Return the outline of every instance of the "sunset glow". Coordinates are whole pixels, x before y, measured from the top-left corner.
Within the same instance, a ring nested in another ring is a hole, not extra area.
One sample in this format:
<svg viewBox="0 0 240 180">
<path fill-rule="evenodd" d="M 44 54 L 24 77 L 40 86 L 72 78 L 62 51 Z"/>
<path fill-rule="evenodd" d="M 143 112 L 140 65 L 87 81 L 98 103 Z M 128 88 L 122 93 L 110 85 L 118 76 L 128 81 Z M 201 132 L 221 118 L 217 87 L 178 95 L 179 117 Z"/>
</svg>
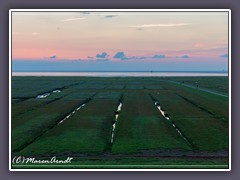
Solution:
<svg viewBox="0 0 240 180">
<path fill-rule="evenodd" d="M 187 61 L 199 63 L 205 62 L 207 67 L 210 62 L 222 63 L 221 69 L 227 69 L 228 57 L 228 12 L 118 12 L 113 12 L 12 12 L 12 61 L 29 61 L 33 62 L 42 61 L 102 61 L 108 70 L 108 63 L 115 62 L 128 61 L 146 63 L 153 62 L 158 63 L 185 62 Z"/>
</svg>

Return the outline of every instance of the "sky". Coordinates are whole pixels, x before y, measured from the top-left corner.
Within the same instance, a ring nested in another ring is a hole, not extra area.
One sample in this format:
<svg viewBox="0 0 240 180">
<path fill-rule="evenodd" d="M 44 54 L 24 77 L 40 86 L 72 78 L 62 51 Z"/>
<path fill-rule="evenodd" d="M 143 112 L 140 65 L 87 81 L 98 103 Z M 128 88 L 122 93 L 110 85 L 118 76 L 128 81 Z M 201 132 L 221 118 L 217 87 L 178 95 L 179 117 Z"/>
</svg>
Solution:
<svg viewBox="0 0 240 180">
<path fill-rule="evenodd" d="M 228 12 L 115 12 L 12 12 L 12 67 L 13 71 L 220 71 L 228 69 Z"/>
</svg>

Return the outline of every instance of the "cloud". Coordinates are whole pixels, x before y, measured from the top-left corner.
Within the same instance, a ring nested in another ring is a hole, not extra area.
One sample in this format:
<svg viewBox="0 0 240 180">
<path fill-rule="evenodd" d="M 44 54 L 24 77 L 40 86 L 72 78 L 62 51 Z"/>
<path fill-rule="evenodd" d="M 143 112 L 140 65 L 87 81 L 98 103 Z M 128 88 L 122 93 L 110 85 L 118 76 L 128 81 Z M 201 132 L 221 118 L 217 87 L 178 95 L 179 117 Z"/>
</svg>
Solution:
<svg viewBox="0 0 240 180">
<path fill-rule="evenodd" d="M 55 55 L 51 56 L 48 58 L 54 59 L 58 57 Z"/>
<path fill-rule="evenodd" d="M 131 60 L 135 58 L 129 57 L 122 57 L 121 60 Z"/>
<path fill-rule="evenodd" d="M 151 58 L 158 58 L 156 59 L 162 58 L 166 58 L 166 56 L 164 55 L 155 55 Z"/>
<path fill-rule="evenodd" d="M 106 15 L 105 18 L 110 18 L 117 17 L 117 15 Z"/>
<path fill-rule="evenodd" d="M 190 56 L 186 55 L 182 55 L 184 56 L 176 56 L 176 58 L 190 58 Z"/>
<path fill-rule="evenodd" d="M 123 53 L 125 52 L 117 52 L 114 56 L 113 58 L 122 59 L 126 58 L 125 54 Z"/>
<path fill-rule="evenodd" d="M 36 32 L 34 32 L 30 34 L 34 35 L 39 35 L 41 33 Z"/>
<path fill-rule="evenodd" d="M 228 58 L 230 56 L 227 54 L 222 54 L 224 55 L 220 55 L 220 57 L 224 58 Z"/>
<path fill-rule="evenodd" d="M 92 59 L 94 57 L 89 56 L 86 58 Z"/>
<path fill-rule="evenodd" d="M 139 56 L 141 57 L 136 57 L 136 59 L 146 59 L 148 57 L 144 56 Z"/>
<path fill-rule="evenodd" d="M 178 23 L 172 24 L 174 23 L 170 23 L 168 24 L 148 24 L 138 25 L 130 26 L 128 27 L 137 28 L 144 28 L 159 27 L 170 27 L 185 26 L 193 24 L 191 23 Z"/>
<path fill-rule="evenodd" d="M 87 19 L 85 18 L 69 18 L 67 19 L 63 19 L 62 21 L 64 22 L 73 21 Z"/>
<path fill-rule="evenodd" d="M 124 54 L 124 57 L 121 57 L 121 60 L 142 60 L 147 58 L 149 57 L 143 56 L 132 56 L 126 57 Z"/>
<path fill-rule="evenodd" d="M 158 59 L 162 58 L 166 58 L 166 56 L 164 55 L 158 54 L 160 55 L 146 56 L 131 56 L 127 57 L 124 55 L 123 57 L 118 57 L 121 58 L 123 60 L 142 60 L 152 58 Z M 118 55 L 120 56 L 122 54 Z"/>
<path fill-rule="evenodd" d="M 108 54 L 106 52 L 102 52 L 102 54 L 98 54 L 97 53 L 96 58 L 104 58 L 108 57 Z"/>
</svg>

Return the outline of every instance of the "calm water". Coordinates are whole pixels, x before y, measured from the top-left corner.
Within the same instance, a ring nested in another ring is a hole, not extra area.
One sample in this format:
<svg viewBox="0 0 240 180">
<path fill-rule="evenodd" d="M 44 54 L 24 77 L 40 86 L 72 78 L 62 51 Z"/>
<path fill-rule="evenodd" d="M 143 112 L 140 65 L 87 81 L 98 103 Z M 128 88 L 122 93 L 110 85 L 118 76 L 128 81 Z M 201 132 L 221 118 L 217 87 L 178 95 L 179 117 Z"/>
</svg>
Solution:
<svg viewBox="0 0 240 180">
<path fill-rule="evenodd" d="M 98 77 L 143 77 L 160 77 L 179 76 L 228 76 L 228 73 L 214 72 L 12 72 L 12 75 L 15 76 L 78 76 L 85 77 L 83 76 Z"/>
</svg>

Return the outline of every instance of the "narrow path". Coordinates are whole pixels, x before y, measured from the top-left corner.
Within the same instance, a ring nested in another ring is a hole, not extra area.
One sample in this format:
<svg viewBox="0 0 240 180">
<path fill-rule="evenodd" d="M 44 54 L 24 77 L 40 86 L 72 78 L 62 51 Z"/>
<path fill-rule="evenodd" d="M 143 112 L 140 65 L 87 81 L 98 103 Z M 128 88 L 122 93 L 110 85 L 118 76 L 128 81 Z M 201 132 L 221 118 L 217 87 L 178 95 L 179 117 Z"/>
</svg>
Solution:
<svg viewBox="0 0 240 180">
<path fill-rule="evenodd" d="M 207 89 L 199 87 L 198 87 L 191 85 L 187 84 L 183 83 L 185 84 L 178 82 L 169 80 L 165 80 L 165 81 L 174 83 L 180 85 L 191 88 L 199 90 L 213 94 L 224 97 L 228 97 L 229 96 L 218 92 L 217 92 Z"/>
</svg>

